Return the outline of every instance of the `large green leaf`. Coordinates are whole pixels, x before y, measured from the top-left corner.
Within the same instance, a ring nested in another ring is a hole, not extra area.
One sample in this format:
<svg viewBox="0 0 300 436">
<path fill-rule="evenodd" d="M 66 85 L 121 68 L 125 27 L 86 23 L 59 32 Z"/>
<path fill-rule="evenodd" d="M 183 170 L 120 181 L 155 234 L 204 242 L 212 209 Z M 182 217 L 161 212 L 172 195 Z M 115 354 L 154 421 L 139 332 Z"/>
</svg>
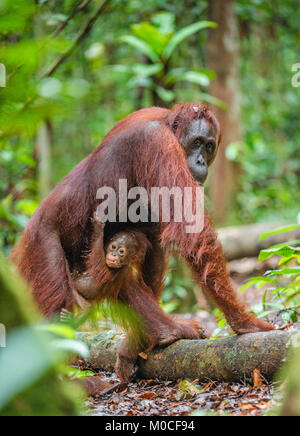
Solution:
<svg viewBox="0 0 300 436">
<path fill-rule="evenodd" d="M 276 248 L 272 248 L 263 250 L 260 252 L 258 260 L 263 261 L 275 255 L 285 257 L 289 257 L 296 253 L 295 252 L 300 251 L 300 249 L 295 248 L 290 246 L 283 246 L 285 247 Z"/>
<path fill-rule="evenodd" d="M 288 226 L 276 229 L 269 232 L 267 232 L 261 235 L 259 239 L 260 241 L 265 239 L 272 235 L 274 235 L 291 231 L 300 228 L 300 225 L 290 225 L 292 226 Z"/>
<path fill-rule="evenodd" d="M 150 45 L 141 39 L 134 36 L 128 35 L 126 35 L 121 38 L 121 41 L 128 43 L 128 44 L 137 49 L 147 56 L 151 61 L 155 63 L 159 63 L 160 61 L 159 57 L 157 54 Z"/>
<path fill-rule="evenodd" d="M 39 326 L 39 330 L 42 331 L 52 333 L 58 336 L 60 336 L 67 339 L 73 340 L 75 337 L 75 332 L 73 328 L 68 325 L 60 323 L 55 323 L 57 324 L 52 323 L 54 324 L 51 324 Z"/>
<path fill-rule="evenodd" d="M 157 87 L 156 90 L 157 93 L 162 100 L 168 103 L 172 102 L 175 98 L 175 94 L 173 91 L 169 90 L 166 89 L 161 87 Z"/>
<path fill-rule="evenodd" d="M 152 22 L 158 29 L 161 34 L 168 35 L 173 34 L 175 30 L 175 16 L 173 13 L 167 12 L 160 12 L 156 14 L 155 14 L 151 20 Z"/>
<path fill-rule="evenodd" d="M 109 68 L 113 70 L 114 71 L 134 75 L 142 77 L 147 77 L 152 76 L 162 71 L 164 65 L 160 64 L 153 64 L 149 65 L 141 63 L 136 63 L 138 64 L 128 65 L 114 65 Z"/>
<path fill-rule="evenodd" d="M 195 23 L 194 23 L 181 29 L 173 35 L 163 52 L 162 56 L 165 60 L 169 59 L 172 54 L 179 44 L 181 44 L 185 39 L 203 29 L 209 28 L 213 28 L 217 27 L 217 24 L 213 22 L 209 21 L 200 21 Z"/>
<path fill-rule="evenodd" d="M 61 360 L 61 355 L 54 349 L 50 346 L 48 338 L 43 336 L 35 331 L 30 327 L 24 327 L 15 330 L 9 334 L 7 342 L 7 348 L 0 352 L 0 382 L 1 386 L 0 393 L 0 409 L 6 405 L 12 398 L 32 385 L 51 369 L 55 364 Z"/>
<path fill-rule="evenodd" d="M 192 83 L 198 84 L 198 85 L 206 87 L 210 84 L 210 78 L 208 74 L 207 74 L 205 69 L 204 72 L 200 70 L 196 71 L 184 71 L 181 69 L 175 69 L 171 71 L 170 72 L 166 78 L 166 83 L 175 83 L 181 81 L 186 81 Z"/>
<path fill-rule="evenodd" d="M 246 284 L 241 287 L 239 291 L 242 293 L 243 292 L 249 288 L 253 286 L 254 286 L 259 289 L 260 288 L 265 285 L 269 284 L 276 285 L 276 281 L 270 278 L 261 276 L 263 277 L 253 277 L 249 279 L 248 280 Z"/>
<path fill-rule="evenodd" d="M 271 270 L 266 272 L 266 274 L 271 275 L 296 275 L 300 274 L 300 266 L 297 267 L 285 268 L 278 270 Z"/>
<path fill-rule="evenodd" d="M 144 23 L 137 24 L 132 26 L 132 29 L 135 36 L 144 41 L 151 47 L 153 51 L 159 55 L 161 55 L 169 41 L 171 37 L 171 34 L 164 34 L 159 31 L 155 26 L 148 22 L 142 22 Z"/>
<path fill-rule="evenodd" d="M 52 345 L 56 350 L 75 354 L 84 358 L 88 358 L 90 357 L 89 350 L 87 346 L 87 345 L 82 342 L 74 340 L 67 339 L 64 339 L 60 340 L 53 340 Z"/>
<path fill-rule="evenodd" d="M 130 88 L 134 88 L 141 87 L 151 89 L 154 87 L 154 83 L 152 79 L 148 77 L 138 76 L 134 76 L 127 82 L 127 86 Z"/>
</svg>

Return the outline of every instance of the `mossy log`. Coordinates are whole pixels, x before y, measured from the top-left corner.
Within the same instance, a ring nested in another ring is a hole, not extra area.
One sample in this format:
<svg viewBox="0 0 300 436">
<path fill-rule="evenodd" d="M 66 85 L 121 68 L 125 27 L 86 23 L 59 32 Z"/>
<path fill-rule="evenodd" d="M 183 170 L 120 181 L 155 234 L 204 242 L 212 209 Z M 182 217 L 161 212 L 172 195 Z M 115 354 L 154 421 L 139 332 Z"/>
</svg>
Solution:
<svg viewBox="0 0 300 436">
<path fill-rule="evenodd" d="M 181 340 L 163 349 L 158 348 L 149 353 L 146 360 L 139 358 L 139 376 L 148 379 L 175 380 L 182 378 L 197 379 L 201 381 L 211 380 L 229 382 L 251 380 L 254 369 L 259 369 L 261 373 L 266 379 L 270 380 L 280 368 L 287 356 L 288 346 L 293 333 L 281 331 L 273 331 L 237 336 L 215 340 Z M 109 331 L 97 334 L 81 333 L 81 338 L 89 345 L 91 355 L 89 363 L 94 369 L 113 371 L 116 359 L 116 351 L 122 339 L 122 334 Z"/>
<path fill-rule="evenodd" d="M 263 233 L 283 227 L 288 227 L 292 223 L 272 223 L 262 224 L 253 224 L 244 226 L 230 227 L 218 229 L 218 237 L 222 244 L 225 255 L 228 261 L 239 259 L 246 257 L 256 257 L 262 249 L 265 249 L 277 244 L 300 239 L 300 229 L 296 229 L 291 231 L 272 235 L 261 241 L 258 240 Z"/>
</svg>

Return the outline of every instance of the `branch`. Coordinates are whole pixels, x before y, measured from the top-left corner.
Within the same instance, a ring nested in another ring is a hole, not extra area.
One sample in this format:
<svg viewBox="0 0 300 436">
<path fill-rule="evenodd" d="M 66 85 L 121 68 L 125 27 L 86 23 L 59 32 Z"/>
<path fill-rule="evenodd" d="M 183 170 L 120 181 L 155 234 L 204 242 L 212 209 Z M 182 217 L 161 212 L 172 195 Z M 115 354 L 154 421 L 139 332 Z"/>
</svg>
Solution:
<svg viewBox="0 0 300 436">
<path fill-rule="evenodd" d="M 61 32 L 68 24 L 79 12 L 83 11 L 90 1 L 91 0 L 84 0 L 82 3 L 75 8 L 67 19 L 61 23 L 53 33 L 53 37 L 57 37 Z"/>
<path fill-rule="evenodd" d="M 50 69 L 42 75 L 42 78 L 49 77 L 53 75 L 59 67 L 62 64 L 69 58 L 76 49 L 82 42 L 84 40 L 88 37 L 94 25 L 98 19 L 104 11 L 107 5 L 109 4 L 110 0 L 104 0 L 101 6 L 96 10 L 95 14 L 91 17 L 82 31 L 78 36 L 70 48 L 56 61 L 54 63 Z"/>
<path fill-rule="evenodd" d="M 139 375 L 148 379 L 176 380 L 181 378 L 198 379 L 202 381 L 210 380 L 217 381 L 234 382 L 244 380 L 251 380 L 255 369 L 259 370 L 264 377 L 269 380 L 275 375 L 287 356 L 288 346 L 293 335 L 300 332 L 273 331 L 230 337 L 217 340 L 180 340 L 165 348 L 157 348 L 149 354 L 147 360 L 139 359 Z M 113 371 L 116 359 L 116 351 L 122 339 L 118 333 L 108 331 L 99 334 L 79 333 L 79 339 L 83 339 L 90 349 L 90 359 L 88 363 L 95 369 Z"/>
</svg>

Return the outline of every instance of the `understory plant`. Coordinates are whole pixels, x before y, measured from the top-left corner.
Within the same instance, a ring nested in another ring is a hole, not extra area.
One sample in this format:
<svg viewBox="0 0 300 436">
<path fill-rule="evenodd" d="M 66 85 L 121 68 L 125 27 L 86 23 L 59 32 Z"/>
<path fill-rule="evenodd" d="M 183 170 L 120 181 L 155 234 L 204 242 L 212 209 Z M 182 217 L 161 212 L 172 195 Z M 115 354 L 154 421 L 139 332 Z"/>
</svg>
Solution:
<svg viewBox="0 0 300 436">
<path fill-rule="evenodd" d="M 262 262 L 275 257 L 277 260 L 277 268 L 266 271 L 264 275 L 250 278 L 247 282 L 240 290 L 240 293 L 251 287 L 258 289 L 264 288 L 264 293 L 261 302 L 252 306 L 251 308 L 258 318 L 265 318 L 270 321 L 277 323 L 283 322 L 288 324 L 297 322 L 300 312 L 300 239 L 274 245 L 267 249 L 262 250 L 259 255 L 258 260 Z M 229 327 L 225 318 L 218 309 L 215 313 L 218 320 L 218 326 L 213 335 L 215 337 L 225 336 L 229 334 Z M 292 226 L 280 228 L 264 234 L 260 238 L 261 241 L 272 235 L 283 233 L 300 228 L 300 224 Z"/>
</svg>

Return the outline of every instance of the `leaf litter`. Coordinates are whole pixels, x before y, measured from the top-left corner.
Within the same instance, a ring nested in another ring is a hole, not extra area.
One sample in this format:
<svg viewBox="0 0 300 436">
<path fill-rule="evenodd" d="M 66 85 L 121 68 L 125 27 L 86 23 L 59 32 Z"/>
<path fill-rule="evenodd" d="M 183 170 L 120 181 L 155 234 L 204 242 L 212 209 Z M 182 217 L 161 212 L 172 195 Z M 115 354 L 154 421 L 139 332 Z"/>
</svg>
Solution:
<svg viewBox="0 0 300 436">
<path fill-rule="evenodd" d="M 270 407 L 274 389 L 273 385 L 267 383 L 256 369 L 253 375 L 254 385 L 242 383 L 231 383 L 215 382 L 199 383 L 197 379 L 193 381 L 185 380 L 172 381 L 146 380 L 137 380 L 128 384 L 125 388 L 111 391 L 101 389 L 88 398 L 87 404 L 90 415 L 99 416 L 183 416 L 200 413 L 214 413 L 218 415 L 243 416 L 256 416 L 264 414 Z M 108 386 L 118 385 L 113 375 L 103 372 L 98 372 L 97 377 L 101 376 Z"/>
</svg>

